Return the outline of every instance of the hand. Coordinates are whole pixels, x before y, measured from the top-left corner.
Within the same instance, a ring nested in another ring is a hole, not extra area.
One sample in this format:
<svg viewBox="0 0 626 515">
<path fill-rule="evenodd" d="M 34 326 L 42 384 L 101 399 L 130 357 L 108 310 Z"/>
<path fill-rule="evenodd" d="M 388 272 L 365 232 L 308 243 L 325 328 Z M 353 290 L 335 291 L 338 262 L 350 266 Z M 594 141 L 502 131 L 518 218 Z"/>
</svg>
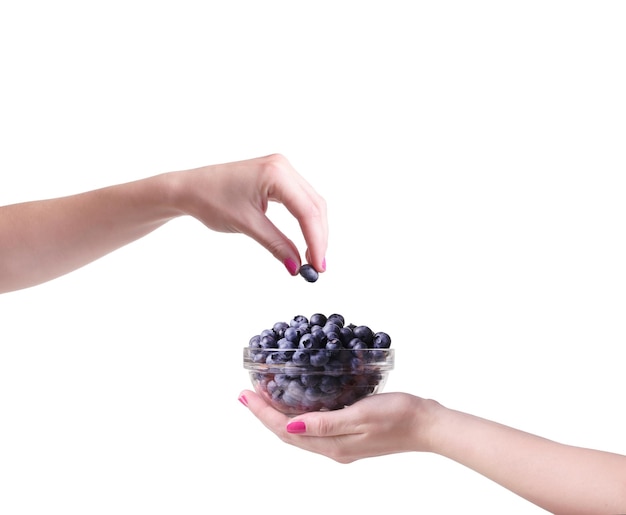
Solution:
<svg viewBox="0 0 626 515">
<path fill-rule="evenodd" d="M 0 207 L 0 293 L 31 287 L 70 272 L 148 234 L 174 218 L 184 215 L 194 216 L 212 230 L 224 232 L 238 232 L 249 236 L 269 250 L 295 276 L 299 271 L 301 260 L 297 247 L 265 216 L 269 201 L 281 202 L 298 221 L 307 245 L 306 259 L 319 272 L 325 271 L 325 257 L 328 235 L 328 227 L 325 201 L 291 166 L 285 158 L 277 154 L 249 160 L 161 174 L 131 182 L 58 198 L 27 202 Z"/>
<path fill-rule="evenodd" d="M 431 425 L 432 414 L 438 405 L 435 401 L 427 400 L 405 393 L 382 393 L 367 397 L 348 407 L 334 411 L 308 413 L 291 418 L 275 410 L 253 391 L 245 390 L 241 394 L 240 399 L 264 425 L 285 442 L 305 450 L 323 455 L 341 463 L 349 463 L 364 458 L 404 452 L 429 450 L 429 442 L 428 429 Z"/>
<path fill-rule="evenodd" d="M 328 226 L 325 200 L 295 170 L 283 156 L 275 154 L 265 157 L 166 174 L 172 181 L 175 201 L 182 213 L 193 216 L 215 231 L 245 234 L 257 241 L 285 265 L 292 275 L 297 274 L 302 261 L 294 243 L 278 229 L 266 215 L 269 201 L 282 203 L 298 221 L 307 246 L 306 259 L 319 273 L 325 271 L 325 257 L 328 235 Z"/>
<path fill-rule="evenodd" d="M 431 452 L 455 461 L 490 479 L 551 513 L 573 515 L 602 515 L 608 513 L 626 513 L 626 456 L 597 450 L 565 445 L 469 414 L 446 408 L 437 402 L 404 393 L 382 393 L 367 397 L 348 407 L 336 411 L 307 413 L 291 419 L 270 407 L 260 396 L 246 389 L 239 398 L 263 424 L 285 442 L 305 450 L 324 455 L 341 463 L 349 463 L 363 458 L 410 451 Z"/>
</svg>

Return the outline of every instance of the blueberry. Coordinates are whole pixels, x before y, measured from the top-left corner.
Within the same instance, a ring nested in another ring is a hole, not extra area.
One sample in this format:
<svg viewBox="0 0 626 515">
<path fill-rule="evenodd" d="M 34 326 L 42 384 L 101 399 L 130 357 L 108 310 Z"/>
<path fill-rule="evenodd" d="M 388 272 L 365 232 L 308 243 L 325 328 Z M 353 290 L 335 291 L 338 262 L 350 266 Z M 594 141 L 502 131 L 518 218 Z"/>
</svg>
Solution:
<svg viewBox="0 0 626 515">
<path fill-rule="evenodd" d="M 354 334 L 352 329 L 349 327 L 342 327 L 340 331 L 340 338 L 345 347 L 346 346 L 347 346 L 350 341 L 354 338 Z"/>
<path fill-rule="evenodd" d="M 317 374 L 303 374 L 300 379 L 300 380 L 303 385 L 304 386 L 308 388 L 314 388 L 318 386 L 320 384 L 321 380 L 321 376 Z"/>
<path fill-rule="evenodd" d="M 283 395 L 282 399 L 285 404 L 292 406 L 297 406 L 302 404 L 304 399 L 305 389 L 297 379 L 292 379 L 288 384 Z"/>
<path fill-rule="evenodd" d="M 278 365 L 283 364 L 290 359 L 290 355 L 288 352 L 276 351 L 268 354 L 265 362 L 269 365 Z"/>
<path fill-rule="evenodd" d="M 373 342 L 374 334 L 370 327 L 363 325 L 354 328 L 353 330 L 355 337 L 359 338 L 369 346 Z"/>
<path fill-rule="evenodd" d="M 305 349 L 320 348 L 319 341 L 310 333 L 306 333 L 300 337 L 298 343 L 298 348 Z"/>
<path fill-rule="evenodd" d="M 333 359 L 328 361 L 328 362 L 324 367 L 324 371 L 329 374 L 336 375 L 341 375 L 344 369 L 344 364 L 339 359 Z"/>
<path fill-rule="evenodd" d="M 328 339 L 326 333 L 320 328 L 314 330 L 313 331 L 312 329 L 311 334 L 315 340 L 316 344 L 317 344 L 318 348 L 320 348 L 324 347 Z"/>
<path fill-rule="evenodd" d="M 317 271 L 309 264 L 305 264 L 300 267 L 299 274 L 307 281 L 311 283 L 317 281 L 319 275 Z"/>
<path fill-rule="evenodd" d="M 258 351 L 253 354 L 252 355 L 252 359 L 254 363 L 265 363 L 267 359 L 267 352 Z"/>
<path fill-rule="evenodd" d="M 307 400 L 313 402 L 317 402 L 324 399 L 326 396 L 326 394 L 316 387 L 308 387 L 305 391 L 304 395 Z"/>
<path fill-rule="evenodd" d="M 387 355 L 385 350 L 383 349 L 374 349 L 372 352 L 370 357 L 373 362 L 379 361 L 381 362 L 385 361 Z"/>
<path fill-rule="evenodd" d="M 358 341 L 353 340 L 354 344 L 351 348 L 352 354 L 356 357 L 360 359 L 365 359 L 368 354 L 368 349 L 367 345 L 363 341 L 357 340 Z"/>
<path fill-rule="evenodd" d="M 248 346 L 252 349 L 256 349 L 261 348 L 261 342 L 260 344 L 261 337 L 260 335 L 256 335 L 251 338 L 250 338 Z"/>
<path fill-rule="evenodd" d="M 286 374 L 275 374 L 274 377 L 274 381 L 278 386 L 283 387 L 283 388 L 287 386 L 291 379 L 289 378 L 291 377 Z"/>
<path fill-rule="evenodd" d="M 312 352 L 310 358 L 310 362 L 313 367 L 322 367 L 328 363 L 329 359 L 329 352 L 324 349 L 319 349 Z"/>
<path fill-rule="evenodd" d="M 387 333 L 383 332 L 377 332 L 374 336 L 373 343 L 373 347 L 379 349 L 385 348 L 389 348 L 391 344 L 391 338 Z"/>
<path fill-rule="evenodd" d="M 344 317 L 340 314 L 336 313 L 334 313 L 329 316 L 328 317 L 328 321 L 336 324 L 342 327 L 345 325 L 345 321 Z"/>
<path fill-rule="evenodd" d="M 284 332 L 284 338 L 290 341 L 297 343 L 299 340 L 300 336 L 298 330 L 294 327 L 289 326 Z"/>
<path fill-rule="evenodd" d="M 323 327 L 323 329 L 324 333 L 328 335 L 332 333 L 339 334 L 341 331 L 342 327 L 339 325 L 333 322 L 328 321 Z"/>
<path fill-rule="evenodd" d="M 346 346 L 349 349 L 358 348 L 362 349 L 366 347 L 365 343 L 360 339 L 357 337 L 355 337 L 350 340 Z"/>
<path fill-rule="evenodd" d="M 327 318 L 324 314 L 320 313 L 314 313 L 310 318 L 310 324 L 313 325 L 323 326 L 327 323 Z"/>
<path fill-rule="evenodd" d="M 326 344 L 325 348 L 330 351 L 334 351 L 339 350 L 343 348 L 341 341 L 337 338 L 334 339 L 329 339 Z"/>
<path fill-rule="evenodd" d="M 292 360 L 295 366 L 308 366 L 310 362 L 310 353 L 306 350 L 300 349 L 295 351 L 292 357 Z"/>
<path fill-rule="evenodd" d="M 310 327 L 311 326 L 307 323 L 302 323 L 296 327 L 296 329 L 298 332 L 300 336 L 311 332 Z"/>
<path fill-rule="evenodd" d="M 260 341 L 260 347 L 265 349 L 272 348 L 277 348 L 277 343 L 276 339 L 274 335 L 271 335 L 267 334 L 269 335 L 261 336 Z"/>
<path fill-rule="evenodd" d="M 286 338 L 281 338 L 277 343 L 278 349 L 284 350 L 295 349 L 297 348 L 297 343 Z"/>
<path fill-rule="evenodd" d="M 275 381 L 271 380 L 273 381 L 269 381 L 266 386 L 267 392 L 272 396 L 273 396 L 275 392 L 279 390 L 279 386 L 278 385 Z"/>
<path fill-rule="evenodd" d="M 272 329 L 276 335 L 279 339 L 283 337 L 285 332 L 285 330 L 290 326 L 285 322 L 279 322 L 275 323 Z"/>
<path fill-rule="evenodd" d="M 340 382 L 338 378 L 334 376 L 327 375 L 323 376 L 319 386 L 320 390 L 326 393 L 335 393 L 339 391 L 340 387 Z"/>
<path fill-rule="evenodd" d="M 307 318 L 303 315 L 295 315 L 289 324 L 293 327 L 295 327 L 299 326 L 303 324 L 308 324 L 309 322 Z"/>
</svg>

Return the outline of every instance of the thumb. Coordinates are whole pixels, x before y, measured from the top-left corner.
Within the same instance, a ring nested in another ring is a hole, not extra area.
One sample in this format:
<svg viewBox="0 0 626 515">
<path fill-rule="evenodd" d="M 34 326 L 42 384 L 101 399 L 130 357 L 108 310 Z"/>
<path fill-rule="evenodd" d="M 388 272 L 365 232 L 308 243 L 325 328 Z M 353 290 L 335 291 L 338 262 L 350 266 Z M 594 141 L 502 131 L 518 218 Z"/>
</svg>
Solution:
<svg viewBox="0 0 626 515">
<path fill-rule="evenodd" d="M 323 411 L 306 413 L 291 419 L 286 426 L 286 432 L 293 434 L 303 434 L 308 436 L 325 437 L 331 437 L 342 436 L 358 432 L 355 426 L 354 416 L 350 413 L 349 406 L 339 410 L 329 411 Z"/>
</svg>

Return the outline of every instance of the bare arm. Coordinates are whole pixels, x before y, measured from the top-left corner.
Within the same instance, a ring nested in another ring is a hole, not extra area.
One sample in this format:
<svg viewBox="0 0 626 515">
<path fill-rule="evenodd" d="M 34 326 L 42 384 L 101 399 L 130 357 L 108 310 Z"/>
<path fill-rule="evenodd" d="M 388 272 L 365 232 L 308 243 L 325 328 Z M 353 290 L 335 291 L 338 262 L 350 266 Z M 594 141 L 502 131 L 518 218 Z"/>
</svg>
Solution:
<svg viewBox="0 0 626 515">
<path fill-rule="evenodd" d="M 432 450 L 474 470 L 550 512 L 574 515 L 611 514 L 626 513 L 626 456 L 601 451 L 562 444 L 484 419 L 438 406 L 432 432 Z"/>
<path fill-rule="evenodd" d="M 446 408 L 437 402 L 402 393 L 384 393 L 366 398 L 349 407 L 338 411 L 310 413 L 290 419 L 271 408 L 254 392 L 245 390 L 240 398 L 261 421 L 284 441 L 303 449 L 325 455 L 341 463 L 349 463 L 363 458 L 401 452 L 431 452 L 449 458 L 481 474 L 531 502 L 555 514 L 574 515 L 614 515 L 626 513 L 626 456 L 595 450 L 565 445 L 478 417 Z"/>
<path fill-rule="evenodd" d="M 320 271 L 324 272 L 327 240 L 326 203 L 281 155 L 271 155 L 266 157 L 162 174 L 131 182 L 64 197 L 16 204 L 0 207 L 0 293 L 30 287 L 72 271 L 148 234 L 174 218 L 185 215 L 193 216 L 211 229 L 222 232 L 238 232 L 248 235 L 266 248 L 294 274 L 302 262 L 298 249 L 265 215 L 269 201 L 281 202 L 297 218 L 308 246 L 307 259 Z"/>
</svg>

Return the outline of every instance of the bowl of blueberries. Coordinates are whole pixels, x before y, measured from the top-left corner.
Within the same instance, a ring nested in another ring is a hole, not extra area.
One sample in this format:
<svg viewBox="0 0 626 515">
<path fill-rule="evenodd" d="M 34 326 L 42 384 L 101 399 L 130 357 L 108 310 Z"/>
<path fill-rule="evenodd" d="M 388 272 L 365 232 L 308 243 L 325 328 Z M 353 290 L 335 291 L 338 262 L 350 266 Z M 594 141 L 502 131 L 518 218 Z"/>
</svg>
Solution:
<svg viewBox="0 0 626 515">
<path fill-rule="evenodd" d="M 378 393 L 384 388 L 389 372 L 394 366 L 394 351 L 391 347 L 391 339 L 388 333 L 381 331 L 376 332 L 366 325 L 346 324 L 343 316 L 336 313 L 327 316 L 322 313 L 316 313 L 308 317 L 299 314 L 286 321 L 280 321 L 252 336 L 243 351 L 243 367 L 248 370 L 253 387 L 269 404 L 282 413 L 293 416 L 307 412 L 335 410 L 346 407 L 367 396 Z"/>
</svg>

